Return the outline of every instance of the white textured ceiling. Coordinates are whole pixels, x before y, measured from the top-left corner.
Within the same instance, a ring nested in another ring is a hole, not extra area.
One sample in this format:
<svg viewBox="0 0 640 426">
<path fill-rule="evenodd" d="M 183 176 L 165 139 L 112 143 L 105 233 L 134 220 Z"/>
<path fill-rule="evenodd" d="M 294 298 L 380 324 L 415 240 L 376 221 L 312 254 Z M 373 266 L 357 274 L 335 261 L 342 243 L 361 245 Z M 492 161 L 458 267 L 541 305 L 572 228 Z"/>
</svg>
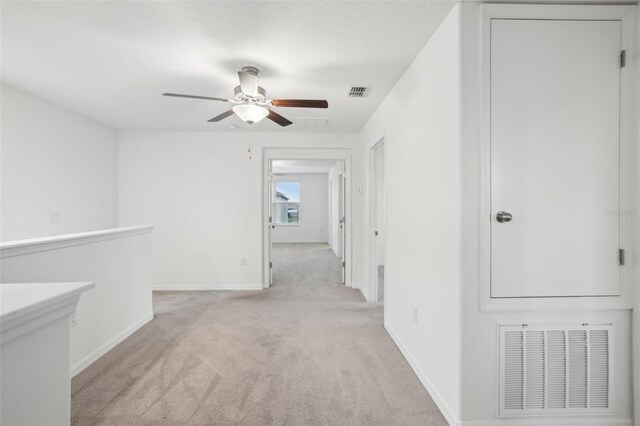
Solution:
<svg viewBox="0 0 640 426">
<path fill-rule="evenodd" d="M 273 173 L 278 174 L 301 173 L 328 173 L 335 165 L 338 160 L 274 160 L 272 163 L 272 167 Z"/>
<path fill-rule="evenodd" d="M 3 82 L 25 90 L 119 129 L 160 130 L 228 130 L 230 125 L 237 125 L 239 131 L 250 129 L 235 116 L 218 123 L 205 122 L 229 108 L 229 104 L 207 101 L 161 97 L 164 91 L 228 98 L 237 84 L 237 72 L 243 65 L 257 65 L 261 70 L 261 83 L 270 98 L 304 98 L 329 100 L 329 110 L 282 108 L 276 110 L 296 123 L 283 129 L 266 119 L 250 130 L 358 132 L 451 9 L 454 1 L 442 1 L 306 1 L 197 1 L 39 1 L 1 2 L 1 69 Z M 354 85 L 372 86 L 369 97 L 359 99 L 347 98 L 348 89 Z"/>
</svg>

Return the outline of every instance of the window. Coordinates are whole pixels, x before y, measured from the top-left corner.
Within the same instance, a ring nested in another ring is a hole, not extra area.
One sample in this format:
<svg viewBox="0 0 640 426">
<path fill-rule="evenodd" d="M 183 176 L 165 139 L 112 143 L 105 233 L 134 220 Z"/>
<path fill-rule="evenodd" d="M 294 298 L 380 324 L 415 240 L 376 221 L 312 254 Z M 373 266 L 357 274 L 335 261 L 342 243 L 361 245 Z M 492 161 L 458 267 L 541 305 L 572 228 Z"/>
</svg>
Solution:
<svg viewBox="0 0 640 426">
<path fill-rule="evenodd" d="M 275 182 L 274 209 L 275 225 L 286 225 L 299 224 L 300 220 L 300 183 L 296 182 Z"/>
</svg>

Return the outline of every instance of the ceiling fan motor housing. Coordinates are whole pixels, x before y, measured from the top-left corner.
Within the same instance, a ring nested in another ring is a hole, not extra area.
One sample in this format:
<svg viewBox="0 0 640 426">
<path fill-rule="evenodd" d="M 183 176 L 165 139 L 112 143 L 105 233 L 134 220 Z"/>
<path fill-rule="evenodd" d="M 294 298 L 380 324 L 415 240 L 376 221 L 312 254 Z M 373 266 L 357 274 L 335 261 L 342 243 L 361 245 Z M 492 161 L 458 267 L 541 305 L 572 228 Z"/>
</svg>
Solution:
<svg viewBox="0 0 640 426">
<path fill-rule="evenodd" d="M 246 72 L 254 75 L 257 77 L 259 73 L 259 69 L 257 67 L 251 66 L 244 66 L 241 71 L 244 72 Z"/>
<path fill-rule="evenodd" d="M 236 86 L 234 89 L 234 97 L 236 101 L 241 102 L 250 101 L 262 104 L 266 103 L 266 90 L 258 85 L 257 94 L 255 97 L 248 96 L 242 92 L 241 86 Z"/>
</svg>

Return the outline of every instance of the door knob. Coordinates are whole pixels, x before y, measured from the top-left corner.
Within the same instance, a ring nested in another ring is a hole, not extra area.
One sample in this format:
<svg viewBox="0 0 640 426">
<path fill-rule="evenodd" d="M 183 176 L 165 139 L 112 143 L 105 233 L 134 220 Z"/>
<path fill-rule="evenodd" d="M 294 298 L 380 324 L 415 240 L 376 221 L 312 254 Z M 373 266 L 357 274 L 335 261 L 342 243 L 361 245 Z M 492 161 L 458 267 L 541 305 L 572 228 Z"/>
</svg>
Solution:
<svg viewBox="0 0 640 426">
<path fill-rule="evenodd" d="M 511 221 L 512 220 L 512 216 L 510 213 L 503 211 L 499 211 L 496 215 L 496 220 L 500 223 L 507 223 Z"/>
</svg>

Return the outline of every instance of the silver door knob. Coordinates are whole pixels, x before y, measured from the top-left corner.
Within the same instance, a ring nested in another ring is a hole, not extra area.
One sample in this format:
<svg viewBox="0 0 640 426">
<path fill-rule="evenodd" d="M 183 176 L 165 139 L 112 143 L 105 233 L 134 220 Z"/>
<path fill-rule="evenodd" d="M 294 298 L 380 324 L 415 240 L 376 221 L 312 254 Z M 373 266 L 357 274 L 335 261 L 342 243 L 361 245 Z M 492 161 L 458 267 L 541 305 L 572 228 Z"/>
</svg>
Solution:
<svg viewBox="0 0 640 426">
<path fill-rule="evenodd" d="M 496 214 L 496 218 L 497 222 L 502 223 L 507 223 L 511 221 L 512 219 L 512 215 L 509 213 L 504 211 L 500 211 Z"/>
</svg>

